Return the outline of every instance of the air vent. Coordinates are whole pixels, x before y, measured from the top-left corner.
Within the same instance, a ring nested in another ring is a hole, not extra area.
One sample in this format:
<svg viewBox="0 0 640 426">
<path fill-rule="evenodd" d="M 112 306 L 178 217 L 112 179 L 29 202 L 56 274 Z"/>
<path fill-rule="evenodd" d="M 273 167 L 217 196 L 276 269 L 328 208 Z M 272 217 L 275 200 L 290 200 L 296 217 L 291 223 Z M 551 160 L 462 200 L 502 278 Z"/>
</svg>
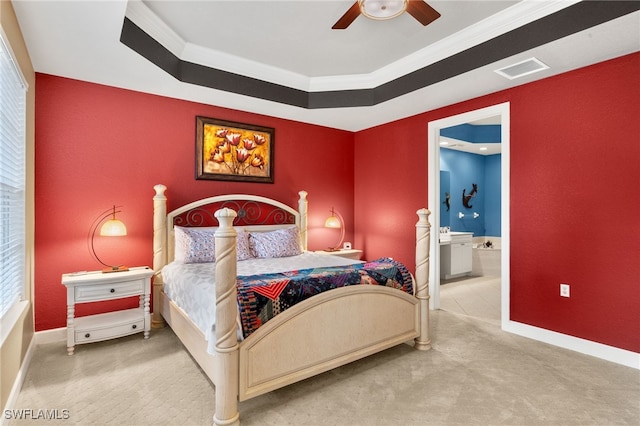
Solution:
<svg viewBox="0 0 640 426">
<path fill-rule="evenodd" d="M 506 78 L 511 80 L 535 73 L 544 70 L 549 69 L 549 66 L 548 66 L 536 58 L 530 58 L 525 60 L 509 66 L 496 70 L 495 72 Z"/>
</svg>

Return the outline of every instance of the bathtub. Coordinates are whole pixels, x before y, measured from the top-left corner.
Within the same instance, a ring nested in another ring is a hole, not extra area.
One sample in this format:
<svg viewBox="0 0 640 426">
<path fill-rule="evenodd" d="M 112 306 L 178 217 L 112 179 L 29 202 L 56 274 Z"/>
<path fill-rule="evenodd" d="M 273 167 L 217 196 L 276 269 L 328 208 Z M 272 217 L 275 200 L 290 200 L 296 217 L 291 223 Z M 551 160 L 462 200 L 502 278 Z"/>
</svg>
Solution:
<svg viewBox="0 0 640 426">
<path fill-rule="evenodd" d="M 481 236 L 481 237 L 473 237 L 472 262 L 472 276 L 501 276 L 501 244 L 500 237 Z M 492 248 L 484 248 L 483 245 L 489 240 L 492 244 Z"/>
</svg>

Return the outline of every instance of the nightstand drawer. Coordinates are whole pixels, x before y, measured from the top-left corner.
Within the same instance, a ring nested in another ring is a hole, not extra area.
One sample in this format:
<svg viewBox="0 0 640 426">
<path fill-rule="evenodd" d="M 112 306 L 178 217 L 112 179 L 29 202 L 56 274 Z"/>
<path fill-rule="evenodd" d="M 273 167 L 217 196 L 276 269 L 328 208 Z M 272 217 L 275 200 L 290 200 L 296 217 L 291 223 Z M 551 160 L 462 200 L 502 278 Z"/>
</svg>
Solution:
<svg viewBox="0 0 640 426">
<path fill-rule="evenodd" d="M 117 325 L 109 327 L 87 330 L 80 330 L 76 329 L 75 334 L 75 343 L 77 344 L 86 343 L 103 340 L 120 337 L 144 331 L 144 320 L 142 317 L 141 319 L 133 323 Z"/>
<path fill-rule="evenodd" d="M 78 303 L 115 299 L 144 294 L 145 284 L 146 279 L 144 279 L 115 283 L 75 287 L 75 302 Z"/>
</svg>

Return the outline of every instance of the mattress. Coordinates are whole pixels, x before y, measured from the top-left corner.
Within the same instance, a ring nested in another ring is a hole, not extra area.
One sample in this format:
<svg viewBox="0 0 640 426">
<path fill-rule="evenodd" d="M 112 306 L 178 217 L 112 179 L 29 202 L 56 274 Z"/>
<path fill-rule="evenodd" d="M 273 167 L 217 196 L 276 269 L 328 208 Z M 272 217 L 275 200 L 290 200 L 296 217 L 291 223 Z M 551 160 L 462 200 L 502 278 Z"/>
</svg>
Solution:
<svg viewBox="0 0 640 426">
<path fill-rule="evenodd" d="M 208 352 L 215 353 L 215 263 L 194 263 L 188 264 L 172 262 L 162 269 L 163 284 L 165 294 L 181 308 L 202 332 L 208 342 Z M 302 255 L 278 258 L 265 258 L 244 260 L 237 263 L 237 276 L 243 276 L 281 272 L 318 267 L 343 266 L 364 262 L 330 255 L 305 251 Z M 240 326 L 237 330 L 241 340 Z"/>
</svg>

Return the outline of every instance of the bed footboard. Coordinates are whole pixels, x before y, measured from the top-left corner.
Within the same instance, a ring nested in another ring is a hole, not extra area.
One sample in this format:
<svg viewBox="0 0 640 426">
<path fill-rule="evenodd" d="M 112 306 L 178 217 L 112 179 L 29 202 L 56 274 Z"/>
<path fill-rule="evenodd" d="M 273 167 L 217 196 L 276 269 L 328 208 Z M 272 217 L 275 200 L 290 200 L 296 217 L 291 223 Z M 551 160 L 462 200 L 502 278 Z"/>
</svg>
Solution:
<svg viewBox="0 0 640 426">
<path fill-rule="evenodd" d="M 281 313 L 277 317 L 263 325 L 240 345 L 240 378 L 239 397 L 241 401 L 254 397 L 346 364 L 410 340 L 419 335 L 420 329 L 419 300 L 412 296 L 389 287 L 370 285 L 344 287 L 317 295 Z"/>
</svg>

